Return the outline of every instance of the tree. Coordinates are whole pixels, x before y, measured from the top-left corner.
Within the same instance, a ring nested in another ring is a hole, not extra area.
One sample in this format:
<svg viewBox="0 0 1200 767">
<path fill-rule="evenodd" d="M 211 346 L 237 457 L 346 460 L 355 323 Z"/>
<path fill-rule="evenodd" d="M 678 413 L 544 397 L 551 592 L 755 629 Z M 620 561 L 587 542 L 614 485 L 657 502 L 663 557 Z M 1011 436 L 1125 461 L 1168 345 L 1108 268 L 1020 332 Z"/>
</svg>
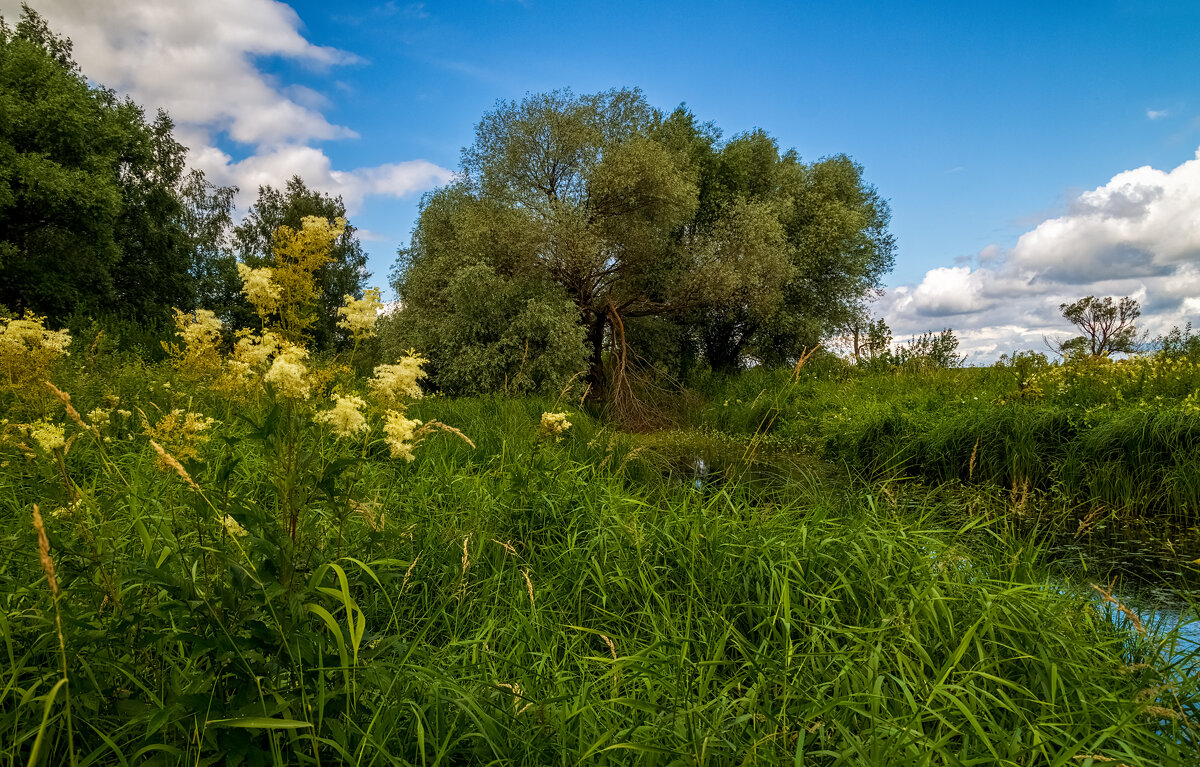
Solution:
<svg viewBox="0 0 1200 767">
<path fill-rule="evenodd" d="M 737 136 L 723 145 L 713 142 L 711 159 L 702 164 L 700 202 L 694 226 L 701 230 L 738 209 L 753 208 L 763 219 L 754 225 L 764 232 L 779 229 L 778 246 L 786 265 L 764 281 L 748 281 L 753 288 L 728 300 L 699 308 L 685 319 L 698 329 L 705 358 L 715 370 L 735 370 L 747 355 L 771 365 L 797 359 L 806 349 L 864 321 L 864 304 L 878 292 L 882 275 L 891 269 L 894 259 L 894 242 L 887 230 L 890 214 L 887 204 L 862 177 L 862 168 L 843 154 L 804 164 L 793 149 L 780 155 L 776 141 L 761 129 Z"/>
<path fill-rule="evenodd" d="M 60 322 L 75 311 L 90 313 L 113 312 L 136 318 L 167 317 L 172 305 L 188 309 L 196 305 L 197 239 L 186 229 L 182 187 L 194 175 L 185 174 L 184 149 L 172 136 L 173 125 L 165 112 L 148 122 L 141 107 L 102 88 L 90 86 L 72 58 L 71 40 L 57 37 L 35 12 L 25 6 L 15 30 L 0 20 L 0 276 L 0 302 L 16 309 L 31 309 Z"/>
<path fill-rule="evenodd" d="M 898 363 L 918 367 L 949 368 L 959 367 L 965 360 L 966 356 L 957 353 L 959 342 L 952 329 L 948 328 L 938 333 L 927 331 L 919 336 L 915 336 L 906 344 L 898 346 L 895 355 Z"/>
<path fill-rule="evenodd" d="M 282 226 L 295 231 L 302 229 L 304 217 L 315 216 L 331 222 L 346 218 L 345 204 L 340 196 L 331 196 L 308 188 L 299 176 L 293 176 L 282 191 L 271 186 L 259 186 L 257 199 L 241 223 L 234 230 L 234 246 L 241 261 L 252 268 L 271 266 L 275 259 L 276 237 Z M 328 261 L 315 272 L 317 310 L 310 331 L 316 348 L 332 348 L 341 336 L 337 328 L 337 309 L 342 305 L 345 294 L 361 299 L 365 281 L 371 276 L 366 270 L 366 257 L 352 225 L 347 224 L 332 246 Z M 235 326 L 252 324 L 251 315 L 245 303 L 235 303 L 225 309 Z"/>
<path fill-rule="evenodd" d="M 1083 334 L 1057 343 L 1057 350 L 1066 356 L 1084 353 L 1099 356 L 1115 353 L 1130 353 L 1137 350 L 1137 330 L 1134 323 L 1141 313 L 1139 301 L 1127 296 L 1115 302 L 1113 297 L 1098 298 L 1094 296 L 1088 296 L 1072 303 L 1063 303 L 1059 307 L 1063 317 L 1078 327 Z"/>
<path fill-rule="evenodd" d="M 856 365 L 868 364 L 888 354 L 891 348 L 892 336 L 890 328 L 883 319 L 872 320 L 856 320 L 852 323 L 851 332 L 851 338 L 852 352 Z"/>
<path fill-rule="evenodd" d="M 756 226 L 760 219 L 750 206 L 744 206 L 718 226 L 690 240 L 679 236 L 682 227 L 693 218 L 697 205 L 696 134 L 680 120 L 667 118 L 647 104 L 640 91 L 624 89 L 580 97 L 566 90 L 528 96 L 520 102 L 500 102 L 478 124 L 474 143 L 463 152 L 460 181 L 427 199 L 411 247 L 402 254 L 403 272 L 397 286 L 406 307 L 424 303 L 414 289 L 439 283 L 415 275 L 428 269 L 443 274 L 481 260 L 492 265 L 501 276 L 523 275 L 557 286 L 575 306 L 588 348 L 588 380 L 593 397 L 602 396 L 608 384 L 602 352 L 611 339 L 619 360 L 624 361 L 626 320 L 672 313 L 726 298 L 742 289 L 756 259 L 771 258 L 768 247 L 733 247 L 733 240 L 748 234 L 761 239 L 770 229 Z M 479 246 L 466 254 L 453 233 L 468 229 Z"/>
</svg>

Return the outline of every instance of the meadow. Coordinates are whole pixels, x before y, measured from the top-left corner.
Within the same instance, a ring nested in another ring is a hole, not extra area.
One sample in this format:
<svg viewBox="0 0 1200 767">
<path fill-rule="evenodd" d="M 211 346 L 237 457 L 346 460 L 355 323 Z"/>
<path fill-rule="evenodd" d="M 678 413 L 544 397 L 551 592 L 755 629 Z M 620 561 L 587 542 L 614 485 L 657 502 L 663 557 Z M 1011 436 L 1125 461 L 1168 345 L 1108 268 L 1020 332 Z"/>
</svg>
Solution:
<svg viewBox="0 0 1200 767">
<path fill-rule="evenodd" d="M 919 493 L 915 479 L 1009 483 L 1013 457 L 994 448 L 1067 406 L 1045 398 L 1012 404 L 1006 370 L 907 372 L 857 376 L 842 369 L 748 373 L 699 383 L 675 430 L 627 433 L 572 394 L 541 398 L 420 396 L 421 358 L 412 355 L 382 369 L 355 352 L 312 358 L 263 331 L 223 350 L 199 314 L 181 315 L 178 345 L 164 361 L 107 346 L 103 334 L 68 339 L 30 318 L 6 321 L 6 334 L 23 338 L 24 354 L 6 358 L 0 549 L 0 764 L 163 764 L 1189 764 L 1197 761 L 1195 654 L 1171 627 L 1160 629 L 1048 563 L 1037 532 L 1006 524 L 1012 499 L 995 494 L 986 514 L 958 496 Z M 1127 402 L 1092 416 L 1028 476 L 1032 492 L 1061 486 L 1075 451 L 1147 419 L 1161 424 L 1167 450 L 1197 425 L 1187 395 L 1149 408 Z M 1191 454 L 1185 451 L 1154 470 L 1172 476 Z M 696 472 L 701 455 L 713 459 L 711 475 Z M 1162 496 L 1123 513 L 1149 513 Z"/>
</svg>

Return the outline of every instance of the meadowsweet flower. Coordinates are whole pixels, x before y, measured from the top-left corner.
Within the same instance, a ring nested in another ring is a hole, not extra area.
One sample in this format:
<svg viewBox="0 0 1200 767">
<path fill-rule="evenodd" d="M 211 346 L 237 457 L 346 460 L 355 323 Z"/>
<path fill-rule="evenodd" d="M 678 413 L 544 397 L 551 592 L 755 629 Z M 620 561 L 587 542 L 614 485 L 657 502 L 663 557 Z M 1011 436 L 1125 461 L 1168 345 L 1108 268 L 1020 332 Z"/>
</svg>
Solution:
<svg viewBox="0 0 1200 767">
<path fill-rule="evenodd" d="M 70 335 L 66 330 L 56 331 L 45 329 L 45 318 L 27 311 L 23 318 L 15 319 L 0 318 L 0 385 L 20 392 L 28 387 L 48 378 L 51 365 L 59 358 L 69 354 Z"/>
<path fill-rule="evenodd" d="M 385 414 L 384 432 L 386 441 L 390 448 L 392 458 L 402 458 L 407 461 L 415 460 L 413 453 L 418 441 L 416 433 L 422 422 L 419 420 L 409 419 L 401 412 L 389 410 Z"/>
<path fill-rule="evenodd" d="M 319 413 L 315 416 L 316 420 L 329 425 L 336 435 L 340 437 L 348 438 L 366 430 L 368 426 L 366 420 L 361 411 L 367 405 L 361 398 L 352 396 L 348 397 L 334 396 L 336 403 L 333 409 Z"/>
<path fill-rule="evenodd" d="M 274 280 L 273 270 L 269 267 L 252 268 L 243 263 L 238 263 L 237 268 L 239 276 L 243 283 L 242 292 L 250 303 L 254 305 L 260 317 L 264 317 L 272 312 L 278 307 L 281 297 L 281 290 Z"/>
<path fill-rule="evenodd" d="M 66 443 L 64 428 L 59 425 L 42 419 L 28 427 L 29 436 L 45 451 L 49 453 L 64 447 Z"/>
<path fill-rule="evenodd" d="M 270 368 L 265 375 L 264 380 L 273 384 L 277 393 L 291 399 L 304 399 L 308 397 L 310 390 L 310 385 L 306 379 L 307 371 L 302 361 L 307 357 L 307 351 L 301 347 L 289 346 L 276 356 Z"/>
<path fill-rule="evenodd" d="M 209 439 L 208 432 L 216 421 L 200 413 L 174 409 L 162 417 L 153 427 L 144 421 L 143 431 L 154 443 L 163 445 L 165 450 L 179 460 L 193 460 L 199 458 L 199 450 Z M 168 465 L 165 461 L 160 460 L 160 468 Z"/>
<path fill-rule="evenodd" d="M 554 413 L 544 412 L 541 417 L 540 428 L 543 434 L 556 440 L 560 440 L 565 433 L 569 430 L 572 425 L 567 419 L 567 413 Z"/>
<path fill-rule="evenodd" d="M 111 410 L 100 408 L 95 408 L 88 413 L 88 422 L 97 429 L 105 428 L 111 423 Z"/>
<path fill-rule="evenodd" d="M 344 296 L 344 305 L 338 309 L 339 321 L 338 326 L 348 331 L 356 341 L 373 335 L 374 328 L 382 306 L 379 288 L 365 290 L 363 299 L 356 299 L 348 294 Z"/>
<path fill-rule="evenodd" d="M 410 350 L 409 354 L 399 360 L 397 364 L 377 366 L 373 372 L 373 376 L 368 383 L 370 390 L 383 402 L 397 402 L 405 398 L 418 399 L 422 397 L 423 393 L 418 383 L 426 374 L 421 367 L 427 360 Z"/>
<path fill-rule="evenodd" d="M 123 409 L 118 409 L 114 412 L 119 416 L 124 419 L 129 419 L 132 415 L 131 411 Z"/>
<path fill-rule="evenodd" d="M 229 514 L 223 515 L 222 524 L 228 534 L 234 537 L 239 538 L 247 536 L 249 532 Z"/>
</svg>

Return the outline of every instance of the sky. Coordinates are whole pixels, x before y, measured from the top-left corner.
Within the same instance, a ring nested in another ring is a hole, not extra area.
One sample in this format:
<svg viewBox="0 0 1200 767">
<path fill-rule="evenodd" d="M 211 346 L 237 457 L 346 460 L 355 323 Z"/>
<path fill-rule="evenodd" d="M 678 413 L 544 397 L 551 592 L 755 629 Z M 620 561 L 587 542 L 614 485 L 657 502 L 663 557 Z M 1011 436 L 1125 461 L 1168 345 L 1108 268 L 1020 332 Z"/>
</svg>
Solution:
<svg viewBox="0 0 1200 767">
<path fill-rule="evenodd" d="M 385 286 L 399 246 L 408 242 L 422 194 L 449 181 L 480 117 L 498 101 L 567 86 L 580 94 L 633 85 L 664 111 L 684 103 L 703 121 L 713 120 L 728 137 L 760 127 L 809 160 L 843 152 L 851 156 L 891 206 L 897 263 L 872 311 L 887 320 L 898 340 L 929 329 L 954 328 L 971 365 L 1070 334 L 1057 306 L 1089 294 L 1137 297 L 1143 304 L 1141 326 L 1152 336 L 1193 319 L 1200 326 L 1200 33 L 1200 2 L 1010 2 L 612 3 L 481 0 L 477 2 L 280 2 L 270 0 L 35 0 L 30 4 L 75 43 L 75 56 L 87 77 L 173 117 L 192 164 L 218 183 L 238 185 L 242 209 L 253 202 L 257 187 L 300 174 L 310 186 L 341 195 L 368 251 L 373 284 Z M 18 0 L 0 0 L 0 15 L 16 19 Z"/>
</svg>

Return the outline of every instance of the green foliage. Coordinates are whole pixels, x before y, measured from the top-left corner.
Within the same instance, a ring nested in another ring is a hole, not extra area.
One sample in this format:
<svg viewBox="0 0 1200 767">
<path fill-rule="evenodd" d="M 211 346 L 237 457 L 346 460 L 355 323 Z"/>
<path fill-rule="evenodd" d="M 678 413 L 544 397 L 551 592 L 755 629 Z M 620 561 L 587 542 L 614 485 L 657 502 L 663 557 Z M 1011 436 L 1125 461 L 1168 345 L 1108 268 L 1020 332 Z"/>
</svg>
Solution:
<svg viewBox="0 0 1200 767">
<path fill-rule="evenodd" d="M 947 368 L 907 365 L 880 371 L 861 368 L 802 377 L 796 385 L 784 371 L 756 371 L 706 387 L 709 406 L 689 413 L 686 422 L 694 426 L 711 425 L 746 439 L 762 433 L 768 443 L 782 448 L 807 450 L 873 481 L 913 477 L 935 485 L 950 482 L 1002 489 L 1015 501 L 1039 493 L 1049 504 L 1051 525 L 1076 525 L 1098 508 L 1128 520 L 1153 520 L 1187 529 L 1200 517 L 1200 362 L 1165 353 L 1119 360 L 1084 355 L 1053 366 L 1039 353 L 1019 351 L 991 368 Z"/>
<path fill-rule="evenodd" d="M 332 222 L 346 218 L 345 206 L 340 196 L 334 197 L 308 188 L 299 176 L 293 176 L 282 191 L 271 186 L 259 186 L 257 200 L 234 231 L 234 247 L 240 260 L 252 268 L 269 267 L 275 265 L 276 235 L 284 225 L 295 231 L 302 229 L 304 217 L 314 216 Z M 362 299 L 365 282 L 370 276 L 366 269 L 366 257 L 352 225 L 347 224 L 333 244 L 329 260 L 315 272 L 315 284 L 318 304 L 311 331 L 316 349 L 330 349 L 345 342 L 347 337 L 337 329 L 337 309 L 342 306 L 345 294 Z M 208 307 L 229 319 L 234 327 L 254 327 L 253 312 L 235 291 L 224 285 L 238 285 L 236 269 L 230 266 L 220 273 L 224 281 L 220 294 L 228 297 L 229 304 Z"/>
<path fill-rule="evenodd" d="M 0 303 L 21 310 L 28 308 L 60 322 L 74 312 L 109 313 L 140 319 L 165 318 L 171 306 L 194 308 L 199 288 L 197 279 L 209 255 L 203 245 L 204 233 L 188 228 L 185 188 L 204 187 L 201 174 L 184 172 L 184 148 L 172 137 L 172 121 L 162 112 L 149 122 L 140 106 L 90 84 L 71 58 L 71 41 L 55 36 L 40 17 L 26 6 L 15 29 L 0 23 L 0 276 Z"/>
<path fill-rule="evenodd" d="M 927 331 L 920 336 L 913 337 L 908 343 L 897 346 L 894 355 L 895 363 L 915 370 L 934 368 L 952 368 L 961 366 L 966 357 L 957 353 L 959 342 L 952 329 L 948 328 L 936 334 L 932 331 Z"/>
<path fill-rule="evenodd" d="M 735 370 L 747 355 L 771 364 L 795 361 L 800 353 L 857 315 L 893 259 L 887 205 L 861 177 L 861 168 L 842 155 L 805 165 L 791 152 L 780 155 L 774 139 L 759 130 L 721 144 L 719 131 L 681 107 L 667 116 L 648 105 L 639 90 L 615 90 L 586 96 L 564 91 L 530 95 L 519 102 L 501 102 L 478 123 L 474 144 L 463 152 L 461 180 L 427 198 L 410 248 L 403 250 L 394 279 L 406 307 L 417 313 L 436 311 L 452 271 L 483 261 L 501 277 L 536 293 L 544 283 L 556 284 L 573 303 L 587 343 L 588 384 L 597 398 L 609 387 L 603 351 L 611 348 L 617 376 L 626 374 L 629 352 L 665 371 L 684 373 L 701 355 L 715 370 Z M 497 368 L 489 380 L 502 380 Z"/>
<path fill-rule="evenodd" d="M 166 413 L 182 405 L 213 414 L 219 422 L 186 467 L 200 491 L 161 469 L 136 420 L 115 415 L 97 437 L 79 431 L 60 471 L 43 457 L 27 459 L 9 442 L 0 448 L 12 468 L 0 476 L 0 513 L 7 522 L 0 549 L 1 759 L 24 765 L 36 748 L 47 763 L 125 764 L 141 760 L 194 764 L 585 762 L 600 764 L 736 763 L 891 764 L 923 761 L 1042 764 L 1094 754 L 1146 766 L 1192 762 L 1200 692 L 1185 672 L 1193 656 L 1164 659 L 1157 644 L 1116 621 L 1074 586 L 1048 588 L 1037 547 L 975 524 L 944 528 L 945 506 L 889 507 L 879 499 L 799 477 L 760 484 L 730 475 L 701 487 L 655 456 L 654 441 L 617 433 L 577 411 L 562 442 L 539 434 L 540 415 L 562 407 L 546 399 L 426 399 L 409 407 L 415 419 L 456 423 L 476 441 L 431 441 L 413 463 L 388 460 L 377 443 L 353 450 L 266 397 L 236 405 L 157 366 L 74 356 L 60 379 L 83 414 L 118 396 L 123 407 Z M 41 505 L 58 591 L 53 597 L 30 519 L 32 502 Z M 803 375 L 772 405 L 784 410 L 809 399 L 825 379 Z M 749 390 L 776 374 L 761 371 L 728 382 Z"/>
<path fill-rule="evenodd" d="M 397 357 L 410 347 L 423 351 L 429 359 L 430 383 L 439 391 L 454 395 L 506 392 L 520 394 L 557 391 L 584 368 L 583 331 L 578 322 L 578 311 L 557 286 L 550 284 L 536 285 L 525 279 L 501 276 L 487 263 L 475 263 L 449 273 L 437 293 L 416 294 L 413 301 L 381 322 L 380 352 L 383 358 Z"/>
<path fill-rule="evenodd" d="M 1097 356 L 1119 353 L 1133 353 L 1137 347 L 1137 330 L 1134 323 L 1141 313 L 1139 301 L 1127 296 L 1114 303 L 1113 297 L 1098 298 L 1094 296 L 1088 296 L 1072 303 L 1064 303 L 1060 305 L 1062 316 L 1077 326 L 1083 334 L 1058 343 L 1058 349 L 1066 356 L 1085 354 Z"/>
</svg>

